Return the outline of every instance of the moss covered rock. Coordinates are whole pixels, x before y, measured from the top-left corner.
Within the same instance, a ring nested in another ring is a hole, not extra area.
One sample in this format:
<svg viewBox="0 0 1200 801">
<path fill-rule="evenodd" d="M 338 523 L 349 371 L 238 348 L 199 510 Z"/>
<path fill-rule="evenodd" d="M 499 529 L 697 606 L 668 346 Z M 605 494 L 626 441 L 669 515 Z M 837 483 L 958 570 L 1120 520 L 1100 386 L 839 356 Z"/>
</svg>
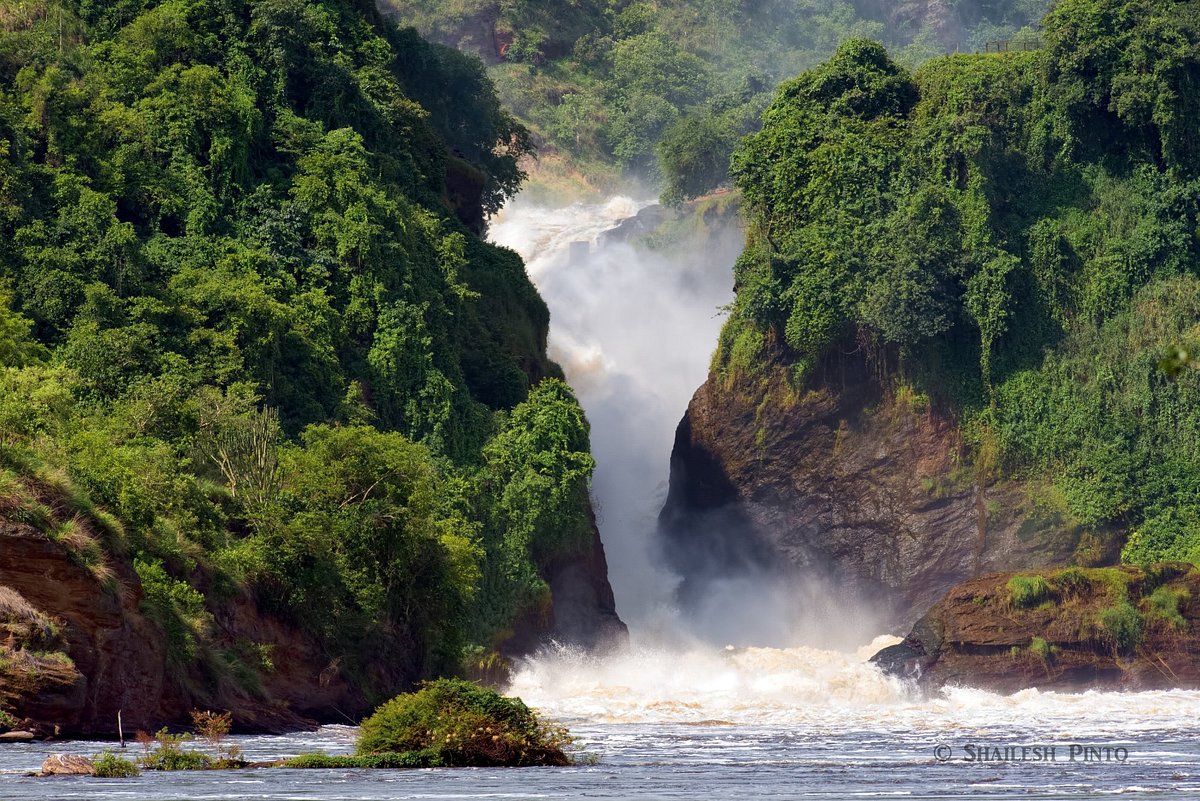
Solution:
<svg viewBox="0 0 1200 801">
<path fill-rule="evenodd" d="M 1061 690 L 1096 688 L 1139 690 L 1200 686 L 1200 666 L 1194 656 L 1200 648 L 1200 570 L 1187 563 L 1161 563 L 1144 568 L 1130 567 L 1085 569 L 1076 567 L 1022 574 L 989 574 L 956 585 L 919 621 L 902 643 L 883 650 L 873 660 L 890 673 L 913 678 L 928 689 L 954 683 L 1008 693 L 1030 687 Z"/>
</svg>

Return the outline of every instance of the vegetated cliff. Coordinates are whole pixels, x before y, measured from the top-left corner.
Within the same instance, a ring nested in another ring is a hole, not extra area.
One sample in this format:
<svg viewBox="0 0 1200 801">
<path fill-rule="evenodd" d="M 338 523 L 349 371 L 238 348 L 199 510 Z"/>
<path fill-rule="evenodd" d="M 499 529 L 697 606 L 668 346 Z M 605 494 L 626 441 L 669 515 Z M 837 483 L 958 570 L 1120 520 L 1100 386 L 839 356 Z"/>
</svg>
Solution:
<svg viewBox="0 0 1200 801">
<path fill-rule="evenodd" d="M 683 598 L 702 595 L 704 582 L 738 570 L 829 575 L 896 625 L 913 621 L 956 582 L 990 570 L 1199 559 L 1200 381 L 1192 369 L 1173 375 L 1161 365 L 1171 346 L 1193 346 L 1200 307 L 1199 184 L 1195 156 L 1200 129 L 1186 85 L 1200 78 L 1200 28 L 1194 4 L 1147 2 L 1146 13 L 1119 18 L 1116 0 L 1063 0 L 1044 21 L 1044 46 L 1036 52 L 943 57 L 910 74 L 870 41 L 846 42 L 827 63 L 783 84 L 758 133 L 744 140 L 732 162 L 749 221 L 747 246 L 735 269 L 735 298 L 706 382 L 679 429 L 663 526 L 668 556 L 684 577 Z M 1151 16 L 1190 44 L 1187 50 L 1166 45 Z M 1154 113 L 1127 93 L 1136 82 L 1158 104 Z M 1119 56 L 1131 47 L 1155 56 L 1135 63 Z"/>
<path fill-rule="evenodd" d="M 119 712 L 127 734 L 183 721 L 199 701 L 233 711 L 240 728 L 281 732 L 313 724 L 309 717 L 332 721 L 340 708 L 354 715 L 366 711 L 362 701 L 328 661 L 311 635 L 263 617 L 247 602 L 230 604 L 214 622 L 213 647 L 225 649 L 224 668 L 235 671 L 238 647 L 252 641 L 260 652 L 269 649 L 272 668 L 250 689 L 205 695 L 181 682 L 167 668 L 169 644 L 162 627 L 140 611 L 144 595 L 138 577 L 126 560 L 110 559 L 102 576 L 79 562 L 68 547 L 32 527 L 0 520 L 0 628 L 6 635 L 0 646 L 0 703 L 5 710 L 4 726 L 46 734 L 113 734 L 117 729 Z M 219 677 L 209 676 L 214 688 Z"/>
<path fill-rule="evenodd" d="M 231 711 L 239 730 L 277 733 L 311 727 L 320 722 L 356 722 L 380 701 L 347 675 L 339 658 L 305 628 L 263 612 L 248 593 L 214 606 L 207 646 L 215 651 L 200 662 L 207 672 L 188 674 L 171 667 L 171 645 L 161 623 L 147 616 L 143 586 L 127 560 L 107 559 L 102 572 L 87 568 L 70 548 L 31 526 L 0 520 L 0 730 L 13 729 L 48 736 L 116 734 L 119 716 L 126 734 L 186 722 L 191 709 L 203 706 Z M 616 614 L 602 547 L 597 534 L 592 551 L 551 564 L 545 572 L 554 600 L 546 615 L 532 615 L 516 623 L 518 629 L 502 648 L 509 657 L 525 654 L 551 639 L 588 648 L 607 647 L 625 637 L 625 627 Z M 419 675 L 404 663 L 381 661 L 373 665 L 372 687 L 403 689 Z"/>
<path fill-rule="evenodd" d="M 528 133 L 502 109 L 480 62 L 384 22 L 372 4 L 350 0 L 136 0 L 119 4 L 30 2 L 0 12 L 0 528 L 0 584 L 6 600 L 0 727 L 20 716 L 49 731 L 113 733 L 122 707 L 128 728 L 174 722 L 191 707 L 232 708 L 241 727 L 276 728 L 310 718 L 345 721 L 424 678 L 494 663 L 553 637 L 595 646 L 621 636 L 587 489 L 592 470 L 588 421 L 546 350 L 549 314 L 516 254 L 481 240 L 482 222 L 519 189 Z"/>
<path fill-rule="evenodd" d="M 1120 543 L 1073 526 L 1037 496 L 1038 487 L 996 477 L 972 463 L 955 420 L 904 385 L 884 387 L 862 359 L 851 357 L 818 387 L 798 391 L 789 384 L 786 367 L 767 368 L 757 380 L 710 378 L 694 396 L 676 433 L 668 497 L 660 520 L 668 559 L 685 577 L 680 590 L 685 605 L 702 598 L 711 582 L 764 570 L 799 582 L 818 577 L 829 579 L 845 597 L 867 601 L 885 624 L 905 629 L 953 584 L 984 572 L 1083 563 L 1109 563 L 1117 559 Z"/>
<path fill-rule="evenodd" d="M 903 642 L 879 652 L 872 660 L 892 674 L 914 679 L 927 690 L 948 684 L 968 685 L 998 692 L 1011 692 L 1028 687 L 1061 690 L 1088 688 L 1141 690 L 1200 687 L 1200 572 L 1190 563 L 1162 563 L 1146 568 L 1068 569 L 1028 574 L 988 574 L 957 585 L 920 620 Z"/>
</svg>

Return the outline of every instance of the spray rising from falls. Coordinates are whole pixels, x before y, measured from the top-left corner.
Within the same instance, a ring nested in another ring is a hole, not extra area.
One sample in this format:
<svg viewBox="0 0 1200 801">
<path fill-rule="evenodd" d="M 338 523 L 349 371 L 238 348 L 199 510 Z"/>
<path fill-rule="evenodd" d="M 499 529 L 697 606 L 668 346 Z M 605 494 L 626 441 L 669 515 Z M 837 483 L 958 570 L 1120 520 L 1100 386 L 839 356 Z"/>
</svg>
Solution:
<svg viewBox="0 0 1200 801">
<path fill-rule="evenodd" d="M 530 660 L 513 678 L 511 692 L 556 718 L 571 723 L 771 726 L 784 727 L 792 734 L 814 732 L 824 736 L 854 732 L 954 733 L 958 736 L 1037 730 L 1041 737 L 1123 739 L 1137 731 L 1193 731 L 1200 708 L 1200 692 L 1179 690 L 1131 693 L 1109 692 L 1060 693 L 1030 689 L 1007 696 L 970 688 L 949 687 L 936 697 L 924 698 L 898 679 L 884 675 L 865 660 L 879 648 L 895 641 L 884 636 L 850 654 L 812 648 L 660 649 L 639 646 L 600 659 L 570 649 Z"/>
<path fill-rule="evenodd" d="M 741 233 L 733 226 L 705 239 L 709 248 L 677 248 L 669 253 L 648 251 L 606 233 L 651 204 L 619 196 L 602 204 L 550 209 L 514 202 L 492 224 L 491 239 L 516 250 L 526 259 L 530 275 L 551 309 L 550 354 L 562 365 L 591 421 L 593 452 L 598 462 L 592 488 L 620 615 L 634 628 L 645 630 L 669 606 L 677 580 L 661 566 L 655 550 L 655 521 L 664 500 L 673 433 L 693 391 L 703 382 L 720 327 L 718 308 L 732 298 L 732 265 L 741 246 Z"/>
<path fill-rule="evenodd" d="M 517 200 L 492 224 L 492 240 L 519 251 L 551 311 L 550 353 L 563 366 L 590 418 L 597 466 L 593 487 L 619 611 L 630 625 L 633 645 L 619 652 L 597 657 L 566 648 L 545 652 L 523 663 L 513 677 L 511 691 L 556 718 L 572 722 L 773 725 L 794 729 L 909 732 L 1020 728 L 1036 720 L 1043 731 L 1098 737 L 1137 730 L 1187 728 L 1200 716 L 1200 692 L 1062 694 L 1029 690 L 1009 696 L 956 687 L 927 700 L 867 662 L 871 654 L 898 639 L 884 636 L 854 651 L 877 631 L 861 614 L 835 602 L 816 576 L 792 582 L 799 590 L 745 576 L 710 586 L 707 600 L 689 622 L 672 608 L 677 579 L 661 566 L 655 536 L 657 515 L 663 504 L 674 431 L 693 391 L 703 382 L 721 324 L 716 309 L 731 300 L 732 266 L 742 243 L 736 228 L 664 254 L 603 235 L 650 204 L 616 197 L 606 203 L 547 210 Z M 723 647 L 740 633 L 743 645 L 765 640 L 785 647 Z M 812 645 L 833 642 L 842 650 L 823 650 Z"/>
</svg>

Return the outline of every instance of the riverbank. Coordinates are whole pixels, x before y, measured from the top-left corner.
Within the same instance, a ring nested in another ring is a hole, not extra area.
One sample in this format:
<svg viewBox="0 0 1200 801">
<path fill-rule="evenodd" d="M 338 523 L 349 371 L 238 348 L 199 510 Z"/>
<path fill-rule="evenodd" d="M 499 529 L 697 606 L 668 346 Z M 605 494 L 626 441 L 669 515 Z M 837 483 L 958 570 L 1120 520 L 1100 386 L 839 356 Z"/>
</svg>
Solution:
<svg viewBox="0 0 1200 801">
<path fill-rule="evenodd" d="M 1070 568 L 1053 571 L 989 574 L 956 585 L 918 621 L 904 641 L 877 654 L 874 661 L 890 674 L 911 679 L 928 692 L 947 685 L 973 686 L 999 692 L 1015 692 L 1028 688 L 1064 690 L 1101 689 L 1123 690 L 1200 689 L 1200 570 L 1186 563 L 1163 563 L 1143 569 L 1129 566 L 1090 569 Z"/>
</svg>

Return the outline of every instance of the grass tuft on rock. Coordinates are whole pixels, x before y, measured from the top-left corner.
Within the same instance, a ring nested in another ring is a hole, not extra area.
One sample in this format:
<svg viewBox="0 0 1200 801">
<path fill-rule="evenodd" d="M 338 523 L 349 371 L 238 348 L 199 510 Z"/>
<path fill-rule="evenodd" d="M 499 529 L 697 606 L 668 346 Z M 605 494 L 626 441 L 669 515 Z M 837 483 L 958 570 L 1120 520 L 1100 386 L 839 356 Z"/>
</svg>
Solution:
<svg viewBox="0 0 1200 801">
<path fill-rule="evenodd" d="M 286 761 L 280 766 L 287 768 L 312 769 L 402 769 L 444 767 L 439 752 L 432 750 L 397 753 L 386 753 L 367 755 L 333 756 L 322 754 L 305 754 Z"/>
<path fill-rule="evenodd" d="M 1007 583 L 1010 603 L 1016 608 L 1025 609 L 1033 608 L 1054 598 L 1054 591 L 1050 584 L 1042 576 L 1014 576 Z"/>
<path fill-rule="evenodd" d="M 1111 641 L 1118 651 L 1127 652 L 1136 647 L 1141 641 L 1144 629 L 1144 619 L 1135 607 L 1126 599 L 1119 603 L 1100 612 L 1098 620 Z"/>
<path fill-rule="evenodd" d="M 401 695 L 383 705 L 370 717 L 363 721 L 357 749 L 359 757 L 366 757 L 415 753 L 446 766 L 559 766 L 572 764 L 563 749 L 570 741 L 565 730 L 547 725 L 519 699 L 506 697 L 468 681 L 453 679 L 440 679 L 425 684 L 417 692 Z"/>
<path fill-rule="evenodd" d="M 1176 589 L 1166 586 L 1160 586 L 1144 600 L 1147 611 L 1147 617 L 1152 620 L 1159 621 L 1169 628 L 1179 631 L 1187 629 L 1188 623 L 1181 611 L 1181 605 L 1186 603 L 1189 598 L 1189 594 L 1186 590 Z"/>
</svg>

